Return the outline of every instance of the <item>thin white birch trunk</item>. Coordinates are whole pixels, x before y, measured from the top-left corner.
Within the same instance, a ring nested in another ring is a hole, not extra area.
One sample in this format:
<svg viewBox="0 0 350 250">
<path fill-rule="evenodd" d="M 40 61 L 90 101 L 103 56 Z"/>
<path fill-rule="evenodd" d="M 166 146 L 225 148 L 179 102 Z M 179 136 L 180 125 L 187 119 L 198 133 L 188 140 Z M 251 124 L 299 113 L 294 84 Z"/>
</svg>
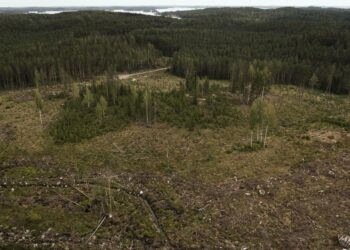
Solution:
<svg viewBox="0 0 350 250">
<path fill-rule="evenodd" d="M 266 147 L 267 137 L 268 130 L 268 126 L 267 124 L 265 131 L 264 144 L 264 149 Z"/>
</svg>

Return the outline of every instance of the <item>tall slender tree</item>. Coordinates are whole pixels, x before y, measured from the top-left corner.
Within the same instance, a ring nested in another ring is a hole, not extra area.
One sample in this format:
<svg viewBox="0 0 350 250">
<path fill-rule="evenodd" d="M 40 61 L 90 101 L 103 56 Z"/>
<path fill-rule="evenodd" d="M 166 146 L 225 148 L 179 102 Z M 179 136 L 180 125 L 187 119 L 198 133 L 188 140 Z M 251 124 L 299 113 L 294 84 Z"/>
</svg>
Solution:
<svg viewBox="0 0 350 250">
<path fill-rule="evenodd" d="M 38 88 L 35 91 L 34 95 L 36 107 L 37 111 L 38 111 L 41 125 L 43 125 L 42 113 L 43 109 L 43 99 Z"/>
<path fill-rule="evenodd" d="M 86 87 L 84 97 L 83 99 L 83 103 L 87 104 L 88 108 L 90 108 L 91 104 L 92 103 L 94 98 L 92 93 L 89 87 Z"/>
</svg>

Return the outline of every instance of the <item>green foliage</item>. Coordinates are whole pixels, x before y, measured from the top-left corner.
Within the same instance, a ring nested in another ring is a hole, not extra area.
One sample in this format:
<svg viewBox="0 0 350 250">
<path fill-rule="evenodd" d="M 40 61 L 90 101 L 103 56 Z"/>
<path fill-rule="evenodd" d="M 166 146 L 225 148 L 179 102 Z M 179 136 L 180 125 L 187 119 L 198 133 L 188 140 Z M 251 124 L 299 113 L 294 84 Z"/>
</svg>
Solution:
<svg viewBox="0 0 350 250">
<path fill-rule="evenodd" d="M 329 124 L 337 126 L 343 128 L 347 131 L 350 131 L 350 122 L 345 120 L 344 118 L 340 117 L 326 117 L 321 120 L 321 121 Z"/>
<path fill-rule="evenodd" d="M 34 93 L 36 108 L 37 110 L 42 111 L 43 107 L 43 99 L 40 93 L 39 89 L 36 89 Z"/>
<path fill-rule="evenodd" d="M 224 96 L 219 96 L 213 97 L 208 95 L 203 103 L 199 104 L 193 102 L 193 97 L 187 97 L 182 91 L 174 91 L 167 93 L 157 93 L 161 104 L 159 116 L 160 120 L 165 121 L 177 127 L 185 127 L 191 130 L 197 127 L 200 128 L 207 128 L 211 127 L 214 128 L 225 127 L 236 122 L 240 117 L 240 112 L 232 106 L 231 102 Z"/>
<path fill-rule="evenodd" d="M 108 104 L 104 97 L 102 96 L 101 96 L 99 101 L 96 106 L 96 110 L 97 118 L 98 116 L 99 120 L 101 120 L 105 117 L 105 113 L 107 109 L 108 105 Z"/>
<path fill-rule="evenodd" d="M 240 112 L 232 106 L 232 100 L 219 92 L 215 95 L 209 94 L 205 95 L 201 102 L 193 103 L 193 92 L 188 92 L 183 88 L 169 92 L 153 91 L 150 88 L 140 89 L 135 88 L 137 87 L 119 83 L 118 85 L 114 85 L 116 96 L 111 95 L 106 99 L 104 96 L 106 93 L 105 85 L 97 85 L 90 87 L 86 87 L 84 96 L 69 99 L 64 106 L 64 110 L 57 121 L 50 128 L 50 133 L 57 143 L 72 142 L 77 142 L 83 139 L 88 139 L 106 132 L 117 130 L 132 122 L 140 122 L 148 125 L 154 122 L 155 118 L 161 121 L 166 122 L 174 126 L 187 128 L 191 130 L 195 128 L 214 128 L 225 127 L 236 122 L 240 117 Z"/>
<path fill-rule="evenodd" d="M 87 108 L 90 108 L 90 106 L 94 99 L 94 97 L 90 89 L 90 88 L 87 87 L 85 90 L 84 96 L 83 99 L 83 104 L 85 104 L 89 107 Z"/>
<path fill-rule="evenodd" d="M 316 74 L 314 73 L 310 79 L 309 82 L 309 84 L 312 89 L 316 87 L 317 89 L 319 82 L 319 80 Z"/>
<path fill-rule="evenodd" d="M 286 8 L 266 10 L 247 8 L 216 8 L 177 14 L 185 18 L 179 20 L 168 18 L 100 12 L 96 11 L 69 13 L 62 15 L 0 15 L 0 24 L 1 55 L 0 62 L 0 88 L 13 88 L 55 83 L 69 84 L 73 80 L 86 80 L 105 73 L 131 71 L 157 66 L 160 61 L 167 61 L 162 56 L 171 58 L 173 73 L 186 77 L 190 71 L 201 77 L 206 76 L 212 79 L 231 79 L 230 91 L 245 90 L 246 99 L 252 94 L 251 102 L 256 98 L 255 93 L 261 94 L 261 83 L 266 75 L 265 66 L 271 74 L 269 82 L 275 84 L 293 84 L 299 86 L 315 86 L 314 82 L 309 82 L 314 72 L 318 79 L 317 88 L 338 93 L 349 93 L 350 66 L 349 57 L 349 10 L 303 8 L 299 9 Z M 256 90 L 248 78 L 249 65 L 253 65 L 254 69 L 250 71 L 260 89 Z M 263 67 L 255 65 L 256 61 L 264 63 Z"/>
<path fill-rule="evenodd" d="M 253 103 L 251 107 L 250 116 L 250 125 L 252 129 L 256 128 L 258 126 L 266 126 L 273 127 L 276 125 L 277 121 L 275 110 L 272 104 L 267 101 L 263 98 L 257 98 Z"/>
<path fill-rule="evenodd" d="M 101 96 L 99 101 L 100 107 L 101 105 L 102 115 L 104 116 L 108 106 L 108 104 L 104 97 L 102 96 Z"/>
<path fill-rule="evenodd" d="M 35 85 L 37 89 L 40 87 L 42 79 L 41 75 L 37 69 L 35 69 L 34 74 L 34 79 Z"/>
<path fill-rule="evenodd" d="M 254 101 L 251 107 L 250 112 L 250 126 L 252 130 L 256 129 L 256 141 L 253 131 L 251 132 L 250 141 L 250 148 L 254 149 L 254 143 L 262 144 L 265 149 L 266 146 L 268 130 L 276 126 L 277 122 L 276 112 L 272 104 L 270 103 L 262 97 L 260 97 Z"/>
<path fill-rule="evenodd" d="M 114 108 L 109 108 L 106 112 L 105 117 L 97 117 L 95 110 L 97 108 L 89 108 L 76 102 L 73 100 L 69 100 L 65 105 L 63 111 L 58 119 L 50 128 L 50 134 L 54 139 L 56 143 L 74 142 L 78 142 L 84 139 L 89 139 L 99 135 L 125 127 L 128 123 L 127 115 L 121 110 Z"/>
<path fill-rule="evenodd" d="M 80 96 L 80 89 L 77 83 L 73 83 L 72 88 L 72 95 L 74 99 L 78 99 Z"/>
</svg>

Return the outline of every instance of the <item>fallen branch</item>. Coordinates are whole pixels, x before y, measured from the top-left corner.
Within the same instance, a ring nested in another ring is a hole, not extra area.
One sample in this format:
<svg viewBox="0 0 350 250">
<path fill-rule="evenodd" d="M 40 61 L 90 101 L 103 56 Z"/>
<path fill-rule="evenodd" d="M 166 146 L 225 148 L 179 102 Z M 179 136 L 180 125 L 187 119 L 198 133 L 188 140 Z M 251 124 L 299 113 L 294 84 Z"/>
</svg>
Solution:
<svg viewBox="0 0 350 250">
<path fill-rule="evenodd" d="M 100 222 L 96 228 L 90 236 L 86 242 L 87 244 L 89 241 L 95 234 L 101 226 L 105 220 L 106 218 L 106 216 L 104 216 L 102 220 Z"/>
<path fill-rule="evenodd" d="M 79 192 L 79 193 L 83 195 L 90 200 L 92 199 L 85 193 L 81 190 L 74 186 L 70 186 L 75 190 Z"/>
</svg>

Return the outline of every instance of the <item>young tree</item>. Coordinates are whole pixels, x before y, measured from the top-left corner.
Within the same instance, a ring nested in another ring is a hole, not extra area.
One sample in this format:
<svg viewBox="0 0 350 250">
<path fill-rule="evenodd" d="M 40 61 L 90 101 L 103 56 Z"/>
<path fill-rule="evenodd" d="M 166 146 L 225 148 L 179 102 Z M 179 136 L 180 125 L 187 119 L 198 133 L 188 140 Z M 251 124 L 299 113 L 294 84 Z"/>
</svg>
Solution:
<svg viewBox="0 0 350 250">
<path fill-rule="evenodd" d="M 115 75 L 114 68 L 112 67 L 110 67 L 107 72 L 106 75 L 106 81 L 104 87 L 105 85 L 105 95 L 107 99 L 108 100 L 112 100 L 115 105 L 116 99 L 115 82 Z"/>
<path fill-rule="evenodd" d="M 334 78 L 335 73 L 336 69 L 336 67 L 334 64 L 328 68 L 327 81 L 327 87 L 326 91 L 330 94 L 330 93 L 332 89 Z"/>
<path fill-rule="evenodd" d="M 95 110 L 96 110 L 96 114 L 98 118 L 98 119 L 100 122 L 101 124 L 103 117 L 103 109 L 100 103 L 97 103 Z"/>
<path fill-rule="evenodd" d="M 276 125 L 277 120 L 275 112 L 273 105 L 263 98 L 257 98 L 253 103 L 250 112 L 250 125 L 252 130 L 257 129 L 257 141 L 263 144 L 263 147 L 266 147 L 266 143 L 267 139 L 268 129 Z"/>
<path fill-rule="evenodd" d="M 146 124 L 149 125 L 149 115 L 150 111 L 149 113 L 151 98 L 151 94 L 148 86 L 147 86 L 145 91 L 144 100 L 145 108 L 146 120 Z"/>
<path fill-rule="evenodd" d="M 233 93 L 237 91 L 239 85 L 240 71 L 239 64 L 237 63 L 232 63 L 230 73 L 230 84 L 229 89 L 231 93 Z"/>
<path fill-rule="evenodd" d="M 36 88 L 39 89 L 40 86 L 42 82 L 42 77 L 40 73 L 36 68 L 34 71 L 34 80 Z"/>
<path fill-rule="evenodd" d="M 118 89 L 116 81 L 113 80 L 113 83 L 111 85 L 110 93 L 113 105 L 116 105 L 117 99 Z"/>
<path fill-rule="evenodd" d="M 203 92 L 206 94 L 208 94 L 210 89 L 210 83 L 208 78 L 206 77 L 204 81 L 203 88 Z"/>
<path fill-rule="evenodd" d="M 64 89 L 67 93 L 68 92 L 69 86 L 71 82 L 71 78 L 63 68 L 60 68 L 59 73 L 60 82 L 64 84 Z"/>
<path fill-rule="evenodd" d="M 103 118 L 105 115 L 106 109 L 107 111 L 108 104 L 106 100 L 103 96 L 101 96 L 99 102 L 99 103 L 101 107 L 102 114 Z"/>
<path fill-rule="evenodd" d="M 313 74 L 309 81 L 309 84 L 313 90 L 315 87 L 318 87 L 319 81 L 318 77 L 317 77 L 316 73 L 313 73 Z"/>
<path fill-rule="evenodd" d="M 102 121 L 102 120 L 105 115 L 106 109 L 107 111 L 108 104 L 106 100 L 103 96 L 101 96 L 99 101 L 96 106 L 96 113 L 100 121 Z"/>
<path fill-rule="evenodd" d="M 39 89 L 36 89 L 34 94 L 35 100 L 36 108 L 39 113 L 39 115 L 41 126 L 43 123 L 42 116 L 43 104 L 43 100 L 41 95 Z"/>
<path fill-rule="evenodd" d="M 83 102 L 85 105 L 86 103 L 89 109 L 91 104 L 92 103 L 94 98 L 93 99 L 93 95 L 92 92 L 91 92 L 89 87 L 86 87 L 85 93 L 83 98 Z"/>
<path fill-rule="evenodd" d="M 75 100 L 78 100 L 80 96 L 80 91 L 79 87 L 77 83 L 73 83 L 72 88 L 72 95 Z"/>
<path fill-rule="evenodd" d="M 198 103 L 198 93 L 199 83 L 198 85 L 196 82 L 195 87 L 192 91 L 193 96 L 192 97 L 192 103 L 193 105 L 197 105 Z"/>
<path fill-rule="evenodd" d="M 348 94 L 349 99 L 350 97 L 350 79 L 348 79 L 347 81 L 346 79 L 345 88 Z"/>
</svg>

